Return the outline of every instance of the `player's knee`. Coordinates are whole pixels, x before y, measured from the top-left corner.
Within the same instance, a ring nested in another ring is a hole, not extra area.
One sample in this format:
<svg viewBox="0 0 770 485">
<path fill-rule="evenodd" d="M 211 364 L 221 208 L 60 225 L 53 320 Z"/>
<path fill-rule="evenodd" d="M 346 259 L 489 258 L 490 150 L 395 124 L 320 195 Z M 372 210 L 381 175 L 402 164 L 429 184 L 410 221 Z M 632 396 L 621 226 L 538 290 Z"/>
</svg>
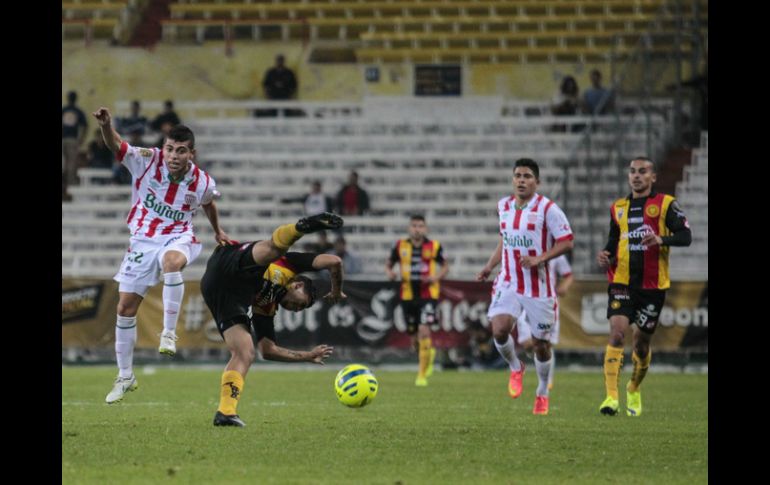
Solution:
<svg viewBox="0 0 770 485">
<path fill-rule="evenodd" d="M 634 346 L 634 350 L 637 356 L 641 359 L 645 359 L 647 356 L 649 352 L 649 344 L 645 342 L 637 342 Z"/>
<path fill-rule="evenodd" d="M 130 301 L 119 301 L 117 305 L 117 314 L 122 317 L 135 317 L 138 311 L 138 303 Z"/>
<path fill-rule="evenodd" d="M 250 365 L 254 360 L 256 356 L 256 349 L 252 346 L 244 346 L 236 349 L 234 353 L 237 360 L 246 365 Z"/>
<path fill-rule="evenodd" d="M 621 331 L 611 331 L 609 338 L 609 344 L 615 347 L 619 347 L 623 346 L 625 339 L 625 334 Z"/>
<path fill-rule="evenodd" d="M 494 325 L 492 331 L 494 339 L 500 343 L 505 343 L 510 335 L 511 329 L 509 326 L 503 325 Z"/>
</svg>

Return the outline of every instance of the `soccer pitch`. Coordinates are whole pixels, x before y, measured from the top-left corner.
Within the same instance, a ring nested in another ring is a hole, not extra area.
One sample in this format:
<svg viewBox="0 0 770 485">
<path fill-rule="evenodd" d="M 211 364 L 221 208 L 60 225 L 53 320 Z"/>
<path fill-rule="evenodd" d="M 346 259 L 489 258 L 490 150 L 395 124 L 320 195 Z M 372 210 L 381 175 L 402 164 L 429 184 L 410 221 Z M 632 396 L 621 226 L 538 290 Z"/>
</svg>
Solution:
<svg viewBox="0 0 770 485">
<path fill-rule="evenodd" d="M 117 371 L 112 367 L 62 367 L 62 484 L 131 484 L 160 483 L 206 484 L 211 483 L 340 484 L 507 483 L 524 484 L 577 483 L 681 483 L 689 485 L 708 482 L 708 375 L 649 373 L 642 387 L 644 415 L 634 419 L 625 415 L 625 386 L 631 370 L 629 365 L 621 375 L 621 414 L 612 418 L 598 414 L 598 407 L 604 397 L 603 374 L 556 371 L 549 416 L 533 416 L 532 409 L 537 378 L 532 368 L 525 375 L 523 396 L 513 401 L 507 394 L 508 372 L 435 372 L 427 388 L 414 387 L 415 372 L 374 370 L 380 385 L 378 396 L 367 408 L 351 409 L 338 404 L 333 388 L 334 375 L 344 364 L 330 363 L 322 371 L 294 370 L 267 373 L 259 364 L 247 376 L 238 411 L 247 428 L 216 428 L 211 423 L 217 407 L 221 370 L 160 367 L 148 374 L 137 368 L 138 390 L 127 394 L 122 402 L 109 406 L 103 402 Z"/>
</svg>

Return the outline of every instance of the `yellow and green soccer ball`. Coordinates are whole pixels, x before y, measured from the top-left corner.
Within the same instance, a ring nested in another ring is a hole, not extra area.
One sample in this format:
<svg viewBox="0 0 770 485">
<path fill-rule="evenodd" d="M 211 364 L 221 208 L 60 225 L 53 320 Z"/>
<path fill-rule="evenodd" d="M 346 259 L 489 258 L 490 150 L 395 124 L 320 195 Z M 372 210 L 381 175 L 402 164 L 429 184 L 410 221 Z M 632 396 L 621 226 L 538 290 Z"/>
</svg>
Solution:
<svg viewBox="0 0 770 485">
<path fill-rule="evenodd" d="M 362 407 L 370 403 L 376 397 L 378 390 L 378 381 L 370 369 L 363 365 L 357 364 L 352 364 L 345 367 L 337 374 L 334 384 L 336 394 L 339 401 L 343 404 L 349 407 Z"/>
</svg>

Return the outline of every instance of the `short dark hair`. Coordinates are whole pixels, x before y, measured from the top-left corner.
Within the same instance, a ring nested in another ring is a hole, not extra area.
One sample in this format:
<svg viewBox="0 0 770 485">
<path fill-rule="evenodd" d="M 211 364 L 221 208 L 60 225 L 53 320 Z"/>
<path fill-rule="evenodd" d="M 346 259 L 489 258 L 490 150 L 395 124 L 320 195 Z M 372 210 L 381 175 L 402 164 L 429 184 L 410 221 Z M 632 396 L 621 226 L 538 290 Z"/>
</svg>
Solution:
<svg viewBox="0 0 770 485">
<path fill-rule="evenodd" d="M 67 95 L 68 102 L 73 105 L 76 101 L 78 96 L 76 91 L 69 91 Z"/>
<path fill-rule="evenodd" d="M 164 107 L 168 108 L 173 109 L 173 101 L 171 100 L 166 100 L 164 103 Z"/>
<path fill-rule="evenodd" d="M 316 299 L 316 290 L 311 279 L 305 276 L 301 275 L 295 275 L 287 281 L 287 285 L 296 282 L 301 282 L 304 284 L 303 291 L 309 298 L 308 308 L 314 304 Z"/>
<path fill-rule="evenodd" d="M 170 131 L 166 138 L 172 140 L 179 142 L 183 142 L 190 141 L 189 147 L 194 149 L 195 142 L 195 138 L 193 133 L 191 129 L 185 125 L 180 124 L 173 127 Z"/>
<path fill-rule="evenodd" d="M 517 160 L 516 159 L 513 170 L 519 167 L 523 167 L 530 168 L 534 174 L 536 179 L 539 180 L 539 168 L 537 163 L 533 159 L 527 158 L 521 158 Z"/>
<path fill-rule="evenodd" d="M 418 220 L 424 222 L 426 222 L 424 216 L 420 214 L 412 214 L 410 217 L 410 221 Z"/>
<path fill-rule="evenodd" d="M 657 167 L 654 161 L 648 157 L 644 156 L 639 156 L 631 158 L 629 164 L 634 161 L 638 160 L 650 163 L 652 168 L 652 173 L 657 173 Z"/>
</svg>

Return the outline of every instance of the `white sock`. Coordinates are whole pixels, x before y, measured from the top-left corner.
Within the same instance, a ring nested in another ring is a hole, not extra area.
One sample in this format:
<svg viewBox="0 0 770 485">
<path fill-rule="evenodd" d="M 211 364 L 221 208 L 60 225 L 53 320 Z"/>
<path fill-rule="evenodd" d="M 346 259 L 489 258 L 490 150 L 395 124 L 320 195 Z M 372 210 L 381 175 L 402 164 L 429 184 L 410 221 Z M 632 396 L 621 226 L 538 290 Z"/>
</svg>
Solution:
<svg viewBox="0 0 770 485">
<path fill-rule="evenodd" d="M 540 362 L 535 353 L 534 359 L 536 370 L 538 377 L 538 386 L 536 391 L 536 395 L 541 396 L 548 396 L 548 381 L 551 368 L 551 364 L 553 360 L 553 356 L 548 360 L 544 362 Z"/>
<path fill-rule="evenodd" d="M 506 343 L 501 345 L 494 339 L 494 343 L 498 351 L 501 355 L 509 364 L 511 371 L 517 371 L 521 370 L 521 365 L 520 361 L 516 356 L 514 348 L 514 343 L 511 335 L 508 334 Z"/>
<path fill-rule="evenodd" d="M 118 315 L 116 325 L 116 336 L 115 347 L 117 362 L 119 369 L 119 377 L 126 378 L 132 376 L 133 372 L 132 368 L 134 347 L 137 339 L 136 317 L 125 317 Z"/>
<path fill-rule="evenodd" d="M 184 284 L 181 272 L 170 272 L 163 274 L 164 280 L 163 294 L 164 320 L 163 319 L 164 332 L 168 332 L 175 333 L 176 328 L 182 301 L 184 294 Z"/>
<path fill-rule="evenodd" d="M 551 350 L 551 362 L 549 374 L 548 379 L 548 384 L 551 385 L 553 381 L 554 372 L 555 368 L 555 353 L 553 347 Z"/>
</svg>

